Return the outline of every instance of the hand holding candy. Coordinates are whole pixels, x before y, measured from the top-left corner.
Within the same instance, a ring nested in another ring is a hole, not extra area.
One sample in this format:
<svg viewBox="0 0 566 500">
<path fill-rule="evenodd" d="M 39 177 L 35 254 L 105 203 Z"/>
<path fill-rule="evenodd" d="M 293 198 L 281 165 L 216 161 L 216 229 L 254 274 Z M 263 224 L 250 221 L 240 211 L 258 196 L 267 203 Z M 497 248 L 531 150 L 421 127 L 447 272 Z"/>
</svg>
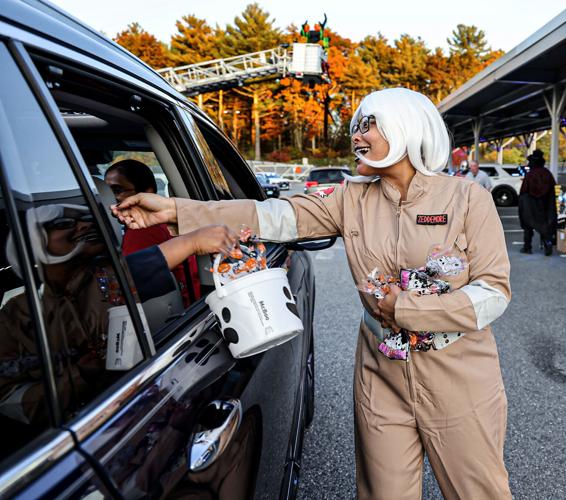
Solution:
<svg viewBox="0 0 566 500">
<path fill-rule="evenodd" d="M 390 328 L 395 333 L 399 333 L 401 329 L 395 322 L 395 306 L 397 298 L 401 292 L 401 288 L 395 284 L 387 285 L 388 291 L 383 299 L 379 299 L 377 306 L 380 316 L 380 323 L 383 328 Z"/>
<path fill-rule="evenodd" d="M 425 267 L 414 269 L 401 269 L 398 279 L 380 274 L 376 268 L 370 273 L 365 281 L 357 286 L 360 291 L 370 294 L 378 299 L 378 310 L 382 328 L 388 328 L 393 331 L 384 338 L 377 349 L 390 359 L 409 360 L 409 350 L 427 351 L 433 346 L 435 332 L 410 332 L 397 326 L 395 322 L 395 307 L 398 296 L 402 290 L 416 292 L 420 295 L 443 294 L 450 291 L 450 283 L 438 278 L 448 276 L 455 276 L 464 270 L 467 264 L 465 259 L 452 254 L 440 245 L 434 245 L 431 249 L 427 258 Z"/>
<path fill-rule="evenodd" d="M 229 252 L 223 254 L 223 258 L 218 267 L 220 282 L 224 284 L 241 276 L 268 268 L 265 255 L 266 251 L 265 245 L 253 236 L 253 232 L 248 226 L 242 226 L 239 236 L 239 240 Z"/>
</svg>

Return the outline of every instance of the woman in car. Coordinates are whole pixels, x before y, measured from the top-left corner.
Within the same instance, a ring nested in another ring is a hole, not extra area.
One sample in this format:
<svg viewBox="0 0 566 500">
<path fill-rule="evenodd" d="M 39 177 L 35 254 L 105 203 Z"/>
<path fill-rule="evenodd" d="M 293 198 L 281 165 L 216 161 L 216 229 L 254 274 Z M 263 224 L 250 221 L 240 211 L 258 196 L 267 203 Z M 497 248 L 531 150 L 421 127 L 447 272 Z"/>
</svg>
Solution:
<svg viewBox="0 0 566 500">
<path fill-rule="evenodd" d="M 511 498 L 503 455 L 507 405 L 495 341 L 489 325 L 503 313 L 510 299 L 509 264 L 502 227 L 489 192 L 472 182 L 436 174 L 446 166 L 450 153 L 449 135 L 440 115 L 428 97 L 399 87 L 371 93 L 361 103 L 351 121 L 351 135 L 359 176 L 348 178 L 346 184 L 326 191 L 323 195 L 299 195 L 280 200 L 204 202 L 140 195 L 124 200 L 113 212 L 134 229 L 158 223 L 174 223 L 182 234 L 202 224 L 221 221 L 235 228 L 245 222 L 265 240 L 288 241 L 342 235 L 354 282 L 359 284 L 375 266 L 384 274 L 397 275 L 403 269 L 423 267 L 430 248 L 438 243 L 469 263 L 463 272 L 449 278 L 452 291 L 442 295 L 423 295 L 391 286 L 391 292 L 381 301 L 361 293 L 364 312 L 359 334 L 354 380 L 357 492 L 362 499 L 421 499 L 423 456 L 426 452 L 445 498 L 494 499 Z M 382 329 L 435 332 L 432 350 L 411 352 L 408 362 L 390 359 L 377 350 L 384 336 Z"/>
<path fill-rule="evenodd" d="M 115 163 L 106 170 L 104 180 L 112 190 L 118 202 L 136 193 L 157 193 L 157 186 L 155 178 L 149 167 L 137 160 L 123 160 Z M 124 235 L 122 243 L 122 253 L 126 256 L 153 245 L 158 245 L 173 238 L 165 223 L 147 228 L 139 229 L 127 229 Z M 185 308 L 200 298 L 200 282 L 196 257 L 192 255 L 172 270 L 181 291 Z"/>
<path fill-rule="evenodd" d="M 105 369 L 108 329 L 108 309 L 124 303 L 117 279 L 106 254 L 106 247 L 93 222 L 89 209 L 80 205 L 54 204 L 30 208 L 25 217 L 39 276 L 43 285 L 40 292 L 46 332 L 53 361 L 59 397 L 65 414 L 70 414 L 77 410 L 103 387 L 116 377 Z M 25 293 L 11 299 L 0 308 L 0 335 L 2 339 L 0 357 L 0 415 L 18 423 L 41 428 L 46 421 L 44 389 L 32 318 Z M 142 301 L 176 290 L 169 271 L 191 255 L 228 251 L 238 239 L 226 226 L 205 226 L 199 230 L 131 254 L 126 259 L 136 286 L 136 292 Z M 10 234 L 6 247 L 6 256 L 16 274 L 21 275 L 13 239 Z"/>
</svg>

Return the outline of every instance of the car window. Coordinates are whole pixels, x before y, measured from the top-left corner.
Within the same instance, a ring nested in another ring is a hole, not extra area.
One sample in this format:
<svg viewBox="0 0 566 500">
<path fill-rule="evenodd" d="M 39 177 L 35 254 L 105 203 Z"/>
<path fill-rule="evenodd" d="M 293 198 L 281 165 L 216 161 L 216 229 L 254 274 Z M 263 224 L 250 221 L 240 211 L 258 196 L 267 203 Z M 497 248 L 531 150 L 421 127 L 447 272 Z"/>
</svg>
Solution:
<svg viewBox="0 0 566 500">
<path fill-rule="evenodd" d="M 480 169 L 481 170 L 488 174 L 489 177 L 494 177 L 498 175 L 497 171 L 495 167 L 485 167 L 481 166 Z"/>
<path fill-rule="evenodd" d="M 50 427 L 45 389 L 43 368 L 40 358 L 35 325 L 30 320 L 29 305 L 26 293 L 26 286 L 22 278 L 21 265 L 13 243 L 13 233 L 2 197 L 0 196 L 0 372 L 0 438 L 2 442 L 0 449 L 0 464 L 30 443 Z M 22 344 L 27 347 L 22 353 L 20 348 Z"/>
<path fill-rule="evenodd" d="M 503 167 L 504 170 L 510 175 L 514 177 L 520 177 L 524 176 L 526 172 L 525 172 L 523 168 L 519 166 L 515 166 L 517 167 Z"/>
<path fill-rule="evenodd" d="M 309 180 L 312 181 L 320 183 L 318 184 L 327 183 L 341 183 L 344 179 L 343 174 L 346 173 L 345 171 L 336 169 L 327 169 L 323 170 L 310 171 L 309 175 Z"/>
<path fill-rule="evenodd" d="M 242 198 L 263 199 L 264 196 L 256 181 L 251 170 L 239 154 L 226 138 L 217 130 L 209 124 L 202 121 L 194 121 L 187 112 L 188 116 L 199 130 L 214 158 L 221 171 L 233 198 Z"/>
<path fill-rule="evenodd" d="M 0 391 L 3 445 L 10 440 L 5 434 L 21 429 L 21 436 L 32 437 L 48 425 L 41 379 L 41 371 L 34 329 L 45 333 L 53 366 L 53 376 L 63 421 L 68 421 L 77 415 L 98 395 L 141 361 L 142 357 L 135 332 L 130 327 L 132 322 L 124 303 L 124 295 L 93 215 L 83 196 L 74 173 L 42 111 L 22 76 L 4 48 L 0 45 L 0 65 L 12 84 L 0 86 L 0 107 L 2 155 L 2 167 L 17 211 L 17 215 L 34 274 L 33 286 L 39 297 L 39 313 L 42 324 L 38 324 L 22 290 L 22 256 L 17 252 L 16 238 L 7 225 L 5 211 L 1 245 L 5 261 L 3 267 L 3 294 L 0 321 L 0 367 Z"/>
<path fill-rule="evenodd" d="M 220 166 L 216 157 L 212 152 L 200 129 L 196 124 L 188 111 L 184 111 L 182 114 L 188 129 L 203 158 L 205 164 L 215 189 L 218 199 L 233 199 L 229 184 Z"/>
<path fill-rule="evenodd" d="M 189 174 L 200 175 L 190 158 L 181 157 L 181 149 L 176 146 L 172 116 L 165 107 L 154 101 L 133 93 L 130 89 L 82 75 L 66 69 L 60 86 L 51 86 L 51 93 L 65 122 L 96 185 L 109 222 L 114 227 L 120 249 L 134 281 L 144 275 L 145 270 L 137 265 L 138 253 L 143 252 L 147 258 L 158 259 L 160 255 L 159 245 L 173 238 L 166 224 L 143 229 L 125 229 L 109 214 L 111 205 L 139 192 L 156 192 L 165 196 L 196 197 L 200 196 Z M 200 276 L 206 274 L 207 262 L 197 260 L 196 256 L 188 255 L 184 261 L 170 270 L 166 269 L 159 273 L 160 287 L 150 295 L 144 294 L 139 297 L 149 330 L 155 340 L 162 342 L 171 334 L 175 333 L 175 320 L 190 317 L 203 305 L 204 294 Z M 42 60 L 38 60 L 38 67 L 47 82 L 50 72 Z M 161 255 L 162 268 L 167 265 Z M 60 92 L 61 86 L 70 90 Z"/>
</svg>

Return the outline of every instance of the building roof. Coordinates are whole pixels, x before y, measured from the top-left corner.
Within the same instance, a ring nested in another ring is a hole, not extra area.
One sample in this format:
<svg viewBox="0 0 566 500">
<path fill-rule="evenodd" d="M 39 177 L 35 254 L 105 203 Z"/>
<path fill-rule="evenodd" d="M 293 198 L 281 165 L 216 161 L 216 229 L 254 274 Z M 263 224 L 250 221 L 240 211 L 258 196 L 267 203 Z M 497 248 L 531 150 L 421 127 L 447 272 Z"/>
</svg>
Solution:
<svg viewBox="0 0 566 500">
<path fill-rule="evenodd" d="M 551 119 L 545 103 L 545 95 L 550 99 L 554 85 L 566 83 L 566 10 L 557 16 L 516 47 L 503 56 L 444 99 L 438 106 L 454 137 L 454 144 L 460 146 L 474 143 L 472 123 L 475 118 L 481 118 L 480 141 L 512 136 L 551 128 Z"/>
</svg>

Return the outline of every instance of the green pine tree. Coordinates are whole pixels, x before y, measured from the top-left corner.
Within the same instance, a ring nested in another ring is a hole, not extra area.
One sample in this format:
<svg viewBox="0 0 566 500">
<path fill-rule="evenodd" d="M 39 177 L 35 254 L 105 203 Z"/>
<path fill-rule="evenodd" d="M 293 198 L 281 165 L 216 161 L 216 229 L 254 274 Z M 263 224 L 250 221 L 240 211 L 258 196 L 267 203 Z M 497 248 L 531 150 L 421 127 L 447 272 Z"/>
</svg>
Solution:
<svg viewBox="0 0 566 500">
<path fill-rule="evenodd" d="M 227 25 L 221 43 L 219 44 L 222 57 L 227 57 L 265 50 L 271 49 L 277 47 L 282 41 L 282 35 L 279 29 L 273 26 L 274 20 L 270 19 L 270 14 L 262 10 L 256 2 L 247 6 L 240 17 L 237 16 L 234 21 L 234 25 Z"/>
<path fill-rule="evenodd" d="M 452 31 L 452 37 L 447 39 L 451 55 L 457 54 L 461 55 L 470 56 L 477 59 L 482 60 L 491 52 L 491 48 L 487 44 L 486 36 L 484 31 L 479 29 L 473 25 L 458 24 L 455 30 Z"/>
<path fill-rule="evenodd" d="M 200 19 L 193 15 L 182 16 L 182 20 L 176 22 L 177 33 L 171 37 L 171 54 L 176 65 L 185 65 L 214 59 L 218 57 L 218 35 L 219 29 L 215 30 L 209 26 L 205 20 Z"/>
</svg>

